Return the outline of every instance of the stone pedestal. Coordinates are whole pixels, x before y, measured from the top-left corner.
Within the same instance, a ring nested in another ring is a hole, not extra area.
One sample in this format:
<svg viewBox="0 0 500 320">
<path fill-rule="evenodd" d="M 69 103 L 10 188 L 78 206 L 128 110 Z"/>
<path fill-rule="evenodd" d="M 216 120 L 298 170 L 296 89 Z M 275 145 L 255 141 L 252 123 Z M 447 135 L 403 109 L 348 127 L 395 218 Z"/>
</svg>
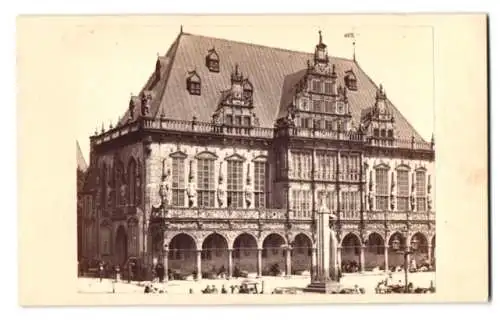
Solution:
<svg viewBox="0 0 500 320">
<path fill-rule="evenodd" d="M 324 198 L 323 197 L 322 205 L 317 215 L 316 231 L 317 239 L 317 272 L 312 278 L 311 284 L 308 285 L 304 290 L 305 292 L 326 293 L 338 292 L 340 289 L 338 266 L 337 241 L 334 231 L 330 229 L 329 224 L 330 215 Z"/>
</svg>

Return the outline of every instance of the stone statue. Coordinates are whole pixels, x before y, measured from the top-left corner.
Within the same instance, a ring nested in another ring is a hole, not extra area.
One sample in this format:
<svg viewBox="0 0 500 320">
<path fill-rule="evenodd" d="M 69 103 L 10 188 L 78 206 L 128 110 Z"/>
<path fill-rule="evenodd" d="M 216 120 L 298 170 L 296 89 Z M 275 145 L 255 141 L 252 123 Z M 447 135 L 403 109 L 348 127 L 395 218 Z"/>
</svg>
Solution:
<svg viewBox="0 0 500 320">
<path fill-rule="evenodd" d="M 196 194 L 197 194 L 196 184 L 194 180 L 194 177 L 192 167 L 193 161 L 190 161 L 189 166 L 189 173 L 188 182 L 186 190 L 188 198 L 189 206 L 189 207 L 193 207 L 195 203 Z"/>
<path fill-rule="evenodd" d="M 320 195 L 320 212 L 329 212 L 329 210 L 326 199 L 327 193 L 326 191 L 321 191 L 319 195 Z"/>
<path fill-rule="evenodd" d="M 428 210 L 432 210 L 432 197 L 429 195 L 428 194 L 427 201 L 427 208 Z"/>
<path fill-rule="evenodd" d="M 170 203 L 170 170 L 166 170 L 168 171 L 162 176 L 162 180 L 160 186 L 159 193 L 161 201 L 161 204 L 164 208 L 164 206 L 168 206 Z"/>
<path fill-rule="evenodd" d="M 224 190 L 223 181 L 223 177 L 219 177 L 219 183 L 217 189 L 217 199 L 219 207 L 223 207 L 226 202 L 226 191 Z"/>
<path fill-rule="evenodd" d="M 120 194 L 120 199 L 119 204 L 122 205 L 126 203 L 127 187 L 128 186 L 124 183 L 122 184 L 121 185 L 119 190 Z"/>
<path fill-rule="evenodd" d="M 251 185 L 247 183 L 245 187 L 245 200 L 246 206 L 248 209 L 251 205 L 252 199 L 252 187 Z"/>
<path fill-rule="evenodd" d="M 369 210 L 372 211 L 375 209 L 374 206 L 374 194 L 373 190 L 370 190 L 368 193 L 368 200 Z"/>
<path fill-rule="evenodd" d="M 247 170 L 247 174 L 246 185 L 244 191 L 246 207 L 248 208 L 251 206 L 253 189 L 252 188 L 251 184 L 250 171 L 250 165 L 248 165 Z"/>
</svg>

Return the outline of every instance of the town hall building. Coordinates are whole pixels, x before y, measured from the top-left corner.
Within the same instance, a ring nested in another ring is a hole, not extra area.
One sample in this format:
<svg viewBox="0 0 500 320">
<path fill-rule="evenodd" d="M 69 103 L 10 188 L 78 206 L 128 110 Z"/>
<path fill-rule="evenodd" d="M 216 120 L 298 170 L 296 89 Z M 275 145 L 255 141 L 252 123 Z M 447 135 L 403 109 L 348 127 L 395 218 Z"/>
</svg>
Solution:
<svg viewBox="0 0 500 320">
<path fill-rule="evenodd" d="M 364 72 L 356 60 L 330 56 L 320 33 L 310 52 L 300 52 L 185 33 L 181 31 L 166 54 L 158 57 L 150 78 L 129 104 L 119 122 L 90 136 L 90 161 L 84 188 L 88 201 L 80 225 L 82 258 L 97 259 L 124 266 L 131 259 L 135 259 L 148 269 L 160 262 L 173 271 L 203 277 L 211 272 L 223 269 L 231 276 L 237 270 L 262 276 L 277 270 L 285 275 L 314 271 L 317 257 L 315 218 L 321 205 L 331 213 L 330 225 L 337 233 L 341 263 L 355 265 L 357 270 L 388 269 L 403 264 L 404 258 L 395 244 L 405 247 L 416 243 L 413 254 L 417 263 L 433 261 L 435 244 L 434 177 L 434 140 L 422 138 L 389 99 L 390 95 Z"/>
</svg>

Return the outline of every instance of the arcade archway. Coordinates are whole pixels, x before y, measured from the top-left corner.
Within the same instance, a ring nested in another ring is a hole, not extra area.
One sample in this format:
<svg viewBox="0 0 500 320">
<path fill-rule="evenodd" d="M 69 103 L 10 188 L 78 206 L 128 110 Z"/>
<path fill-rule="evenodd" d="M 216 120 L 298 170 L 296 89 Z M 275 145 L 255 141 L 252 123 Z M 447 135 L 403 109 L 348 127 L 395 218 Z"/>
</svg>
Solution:
<svg viewBox="0 0 500 320">
<path fill-rule="evenodd" d="M 219 234 L 213 233 L 207 236 L 203 242 L 202 247 L 201 260 L 202 258 L 202 277 L 207 278 L 212 278 L 218 275 L 223 273 L 227 274 L 229 266 L 228 263 L 228 244 L 225 238 Z"/>
<path fill-rule="evenodd" d="M 341 267 L 343 272 L 349 273 L 354 272 L 358 272 L 361 268 L 360 262 L 361 244 L 359 237 L 352 233 L 349 233 L 343 238 L 342 243 L 342 247 L 341 254 L 342 260 Z"/>
<path fill-rule="evenodd" d="M 115 244 L 115 253 L 116 263 L 120 265 L 124 264 L 126 261 L 128 256 L 127 249 L 127 234 L 126 230 L 124 226 L 119 226 L 116 233 Z"/>
<path fill-rule="evenodd" d="M 186 275 L 196 274 L 196 250 L 196 243 L 194 239 L 189 235 L 184 233 L 180 233 L 172 238 L 169 244 L 169 250 L 168 267 L 172 272 L 181 274 Z"/>
<path fill-rule="evenodd" d="M 309 237 L 302 233 L 296 235 L 294 239 L 292 253 L 292 274 L 301 274 L 305 272 L 305 271 L 310 272 L 311 270 L 312 243 Z"/>
<path fill-rule="evenodd" d="M 286 241 L 280 234 L 272 233 L 265 238 L 263 242 L 263 249 L 262 253 L 263 265 L 263 275 L 276 275 L 278 270 L 280 275 L 286 273 L 286 252 L 284 248 Z"/>
</svg>

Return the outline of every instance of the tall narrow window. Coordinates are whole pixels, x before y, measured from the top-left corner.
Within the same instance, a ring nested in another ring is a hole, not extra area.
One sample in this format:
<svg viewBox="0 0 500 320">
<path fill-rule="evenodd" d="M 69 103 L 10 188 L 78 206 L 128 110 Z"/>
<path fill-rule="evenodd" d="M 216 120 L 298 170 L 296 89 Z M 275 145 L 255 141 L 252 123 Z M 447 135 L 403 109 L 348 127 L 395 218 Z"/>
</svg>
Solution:
<svg viewBox="0 0 500 320">
<path fill-rule="evenodd" d="M 397 208 L 396 206 L 397 211 L 407 211 L 409 207 L 409 199 L 408 201 L 409 193 L 409 174 L 408 170 L 400 169 L 401 170 L 397 170 Z"/>
<path fill-rule="evenodd" d="M 324 83 L 325 89 L 325 93 L 328 94 L 333 94 L 334 92 L 333 87 L 333 83 L 331 81 L 327 81 Z"/>
<path fill-rule="evenodd" d="M 243 198 L 244 194 L 243 185 L 243 162 L 236 160 L 229 160 L 227 163 L 227 193 L 228 207 L 239 208 L 243 208 Z"/>
<path fill-rule="evenodd" d="M 214 173 L 214 159 L 197 159 L 198 166 L 197 167 L 198 191 L 198 207 L 214 207 L 215 203 L 215 196 Z"/>
<path fill-rule="evenodd" d="M 135 196 L 136 190 L 136 174 L 137 176 L 136 167 L 136 163 L 132 158 L 129 163 L 127 172 L 128 176 L 128 189 L 129 193 L 128 196 L 128 204 L 130 205 L 134 205 L 136 201 L 136 194 Z"/>
<path fill-rule="evenodd" d="M 321 92 L 321 82 L 318 80 L 312 80 L 312 90 L 315 92 Z"/>
<path fill-rule="evenodd" d="M 319 112 L 319 113 L 323 112 L 322 103 L 322 101 L 320 100 L 313 100 L 313 108 L 314 112 Z"/>
<path fill-rule="evenodd" d="M 330 100 L 326 100 L 325 103 L 325 112 L 328 113 L 334 113 L 334 101 Z"/>
<path fill-rule="evenodd" d="M 416 174 L 416 195 L 417 207 L 417 211 L 424 211 L 426 210 L 425 187 L 426 182 L 425 179 L 425 171 L 417 171 Z"/>
<path fill-rule="evenodd" d="M 375 171 L 376 175 L 375 179 L 376 205 L 377 210 L 388 210 L 388 169 L 384 168 L 377 168 Z"/>
<path fill-rule="evenodd" d="M 265 184 L 267 163 L 265 162 L 254 162 L 254 190 L 255 208 L 265 208 L 266 204 L 266 182 Z"/>
<path fill-rule="evenodd" d="M 177 156 L 172 158 L 172 202 L 173 206 L 185 206 L 185 161 L 184 157 Z"/>
</svg>

